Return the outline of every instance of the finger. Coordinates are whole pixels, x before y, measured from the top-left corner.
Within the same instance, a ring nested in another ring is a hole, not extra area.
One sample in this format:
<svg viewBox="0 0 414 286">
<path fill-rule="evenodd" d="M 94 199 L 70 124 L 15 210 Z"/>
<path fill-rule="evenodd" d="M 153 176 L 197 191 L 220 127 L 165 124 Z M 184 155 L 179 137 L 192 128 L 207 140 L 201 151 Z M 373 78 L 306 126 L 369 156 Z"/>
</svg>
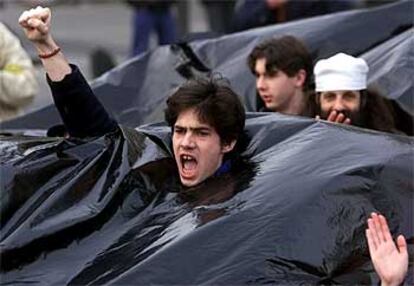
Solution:
<svg viewBox="0 0 414 286">
<path fill-rule="evenodd" d="M 382 232 L 381 225 L 379 218 L 379 216 L 375 213 L 373 213 L 372 216 L 373 223 L 375 228 L 376 234 L 378 238 L 378 243 L 380 244 L 385 241 L 384 236 Z"/>
<path fill-rule="evenodd" d="M 19 18 L 18 23 L 19 21 L 19 24 L 23 26 L 23 25 L 27 25 L 27 21 L 29 18 L 29 13 L 28 11 L 24 11 Z"/>
<path fill-rule="evenodd" d="M 338 113 L 340 114 L 338 115 L 335 122 L 338 123 L 342 123 L 344 121 L 345 117 L 346 116 L 342 113 Z"/>
<path fill-rule="evenodd" d="M 44 20 L 46 24 L 46 25 L 50 26 L 52 14 L 50 9 L 49 8 L 45 8 L 46 10 L 47 16 Z"/>
<path fill-rule="evenodd" d="M 366 237 L 367 239 L 369 252 L 371 257 L 373 256 L 374 252 L 377 248 L 371 232 L 370 229 L 366 229 Z"/>
<path fill-rule="evenodd" d="M 36 18 L 42 21 L 43 22 L 45 22 L 50 15 L 50 9 L 38 6 L 38 7 L 29 10 L 28 13 L 28 17 L 31 18 Z"/>
<path fill-rule="evenodd" d="M 348 118 L 347 117 L 343 123 L 349 125 L 351 125 L 351 120 Z"/>
<path fill-rule="evenodd" d="M 335 122 L 335 120 L 337 116 L 337 112 L 334 110 L 335 111 L 331 111 L 327 119 L 327 121 Z"/>
<path fill-rule="evenodd" d="M 37 29 L 40 33 L 44 34 L 48 33 L 48 27 L 45 23 L 40 20 L 35 18 L 31 18 L 28 22 L 29 26 L 34 29 Z"/>
<path fill-rule="evenodd" d="M 385 241 L 391 241 L 394 239 L 392 239 L 391 235 L 386 218 L 382 215 L 379 215 L 379 220 L 383 236 Z"/>
<path fill-rule="evenodd" d="M 19 23 L 21 26 L 22 27 L 25 29 L 29 29 L 30 27 L 27 23 L 27 21 L 25 20 L 21 20 L 23 21 L 19 21 Z"/>
<path fill-rule="evenodd" d="M 407 244 L 404 236 L 403 235 L 399 235 L 397 238 L 397 243 L 398 249 L 401 254 L 408 255 Z"/>
<path fill-rule="evenodd" d="M 378 237 L 375 226 L 374 225 L 373 220 L 374 219 L 370 218 L 368 220 L 368 228 L 370 232 L 371 237 L 374 248 L 372 249 L 377 249 L 378 245 L 379 247 L 379 242 Z"/>
<path fill-rule="evenodd" d="M 44 8 L 40 6 L 38 6 L 35 10 L 37 15 L 42 21 L 46 23 L 50 18 L 51 14 L 51 10 L 48 8 Z"/>
</svg>

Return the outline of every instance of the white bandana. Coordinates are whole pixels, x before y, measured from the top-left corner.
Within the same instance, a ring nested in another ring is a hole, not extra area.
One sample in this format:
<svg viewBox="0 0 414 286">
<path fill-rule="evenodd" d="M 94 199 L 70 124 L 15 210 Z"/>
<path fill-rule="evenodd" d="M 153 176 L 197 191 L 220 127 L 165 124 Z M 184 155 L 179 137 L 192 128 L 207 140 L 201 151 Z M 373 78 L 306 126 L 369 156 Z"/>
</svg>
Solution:
<svg viewBox="0 0 414 286">
<path fill-rule="evenodd" d="M 367 63 L 361 58 L 356 58 L 343 53 L 339 53 L 329 58 L 320 60 L 319 59 L 314 68 L 314 72 L 316 88 L 317 93 L 318 92 L 344 90 L 351 90 L 353 91 L 366 89 L 367 85 L 367 74 L 369 70 Z"/>
</svg>

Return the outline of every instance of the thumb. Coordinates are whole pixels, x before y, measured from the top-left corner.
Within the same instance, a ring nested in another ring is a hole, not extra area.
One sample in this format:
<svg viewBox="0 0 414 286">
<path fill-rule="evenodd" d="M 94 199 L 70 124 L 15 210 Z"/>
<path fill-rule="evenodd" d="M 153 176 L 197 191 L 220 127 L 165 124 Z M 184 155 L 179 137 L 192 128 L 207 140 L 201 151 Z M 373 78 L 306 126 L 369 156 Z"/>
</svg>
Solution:
<svg viewBox="0 0 414 286">
<path fill-rule="evenodd" d="M 28 20 L 28 24 L 29 24 L 31 28 L 36 29 L 41 33 L 43 34 L 47 34 L 49 29 L 48 30 L 48 26 L 42 21 L 38 19 L 34 18 Z"/>
<path fill-rule="evenodd" d="M 401 254 L 406 254 L 408 253 L 407 248 L 407 244 L 405 239 L 403 235 L 399 235 L 397 239 L 397 243 L 398 249 Z"/>
</svg>

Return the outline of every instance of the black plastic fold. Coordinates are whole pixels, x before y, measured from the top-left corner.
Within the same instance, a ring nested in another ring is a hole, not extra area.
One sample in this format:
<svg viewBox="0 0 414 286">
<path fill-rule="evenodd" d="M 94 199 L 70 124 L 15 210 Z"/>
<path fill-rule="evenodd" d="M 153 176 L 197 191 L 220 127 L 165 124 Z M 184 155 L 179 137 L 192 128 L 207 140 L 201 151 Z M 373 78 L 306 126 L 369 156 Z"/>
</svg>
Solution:
<svg viewBox="0 0 414 286">
<path fill-rule="evenodd" d="M 378 282 L 369 258 L 365 237 L 366 219 L 372 211 L 383 213 L 388 219 L 393 234 L 405 234 L 412 252 L 413 234 L 413 138 L 386 134 L 302 118 L 253 112 L 247 121 L 247 131 L 250 138 L 243 162 L 229 174 L 209 179 L 197 187 L 185 189 L 179 184 L 173 160 L 170 156 L 169 128 L 160 124 L 144 126 L 134 130 L 126 128 L 103 137 L 92 140 L 63 139 L 20 136 L 2 137 L 0 142 L 1 162 L 1 285 L 235 285 L 262 284 L 297 285 L 322 284 L 374 284 Z M 413 284 L 411 264 L 406 284 Z"/>
</svg>

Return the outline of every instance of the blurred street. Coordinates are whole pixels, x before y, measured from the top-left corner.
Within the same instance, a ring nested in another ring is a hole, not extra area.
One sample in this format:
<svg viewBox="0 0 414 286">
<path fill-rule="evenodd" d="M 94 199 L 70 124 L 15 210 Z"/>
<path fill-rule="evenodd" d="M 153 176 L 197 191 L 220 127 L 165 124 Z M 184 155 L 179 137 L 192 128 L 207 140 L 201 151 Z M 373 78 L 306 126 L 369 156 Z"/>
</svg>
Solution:
<svg viewBox="0 0 414 286">
<path fill-rule="evenodd" d="M 86 77 L 89 81 L 93 79 L 92 71 L 90 63 L 90 57 L 92 52 L 97 48 L 105 48 L 114 58 L 117 64 L 127 60 L 130 51 L 132 10 L 127 4 L 114 2 L 115 3 L 101 3 L 103 2 L 82 3 L 74 5 L 60 5 L 52 6 L 52 32 L 56 41 L 62 48 L 66 56 L 70 62 L 75 63 L 80 67 Z M 0 10 L 0 18 L 12 31 L 18 35 L 27 51 L 32 57 L 34 61 L 38 61 L 36 53 L 31 43 L 26 40 L 23 32 L 18 23 L 18 19 L 21 13 L 30 7 L 20 2 L 7 2 Z M 188 21 L 186 29 L 191 32 L 197 32 L 206 31 L 208 28 L 205 15 L 198 1 L 190 1 L 188 7 Z M 39 94 L 33 103 L 26 109 L 26 113 L 43 107 L 51 103 L 51 99 L 50 92 L 45 79 L 45 75 L 39 63 L 36 65 L 39 88 L 40 86 Z M 153 47 L 155 46 L 156 38 L 154 37 L 151 42 Z"/>
<path fill-rule="evenodd" d="M 56 41 L 61 47 L 69 61 L 78 65 L 88 80 L 93 80 L 91 61 L 91 55 L 97 48 L 104 48 L 113 58 L 116 65 L 121 63 L 128 59 L 132 40 L 132 26 L 133 8 L 123 0 L 43 0 L 0 0 L 0 20 L 6 24 L 14 33 L 18 35 L 25 49 L 36 63 L 38 83 L 40 87 L 38 95 L 30 106 L 25 109 L 26 113 L 39 109 L 51 103 L 50 91 L 46 83 L 45 76 L 34 48 L 31 43 L 26 40 L 22 30 L 18 24 L 18 18 L 24 10 L 34 7 L 27 4 L 35 2 L 44 6 L 51 5 L 52 11 L 52 33 Z M 206 11 L 200 0 L 184 0 L 176 2 L 173 12 L 177 21 L 178 39 L 182 39 L 189 33 L 194 33 L 210 31 Z M 150 40 L 150 48 L 154 48 L 158 40 L 153 36 Z M 378 3 L 383 4 L 394 0 L 383 0 Z M 368 0 L 355 0 L 355 3 L 360 2 L 368 2 Z"/>
</svg>

